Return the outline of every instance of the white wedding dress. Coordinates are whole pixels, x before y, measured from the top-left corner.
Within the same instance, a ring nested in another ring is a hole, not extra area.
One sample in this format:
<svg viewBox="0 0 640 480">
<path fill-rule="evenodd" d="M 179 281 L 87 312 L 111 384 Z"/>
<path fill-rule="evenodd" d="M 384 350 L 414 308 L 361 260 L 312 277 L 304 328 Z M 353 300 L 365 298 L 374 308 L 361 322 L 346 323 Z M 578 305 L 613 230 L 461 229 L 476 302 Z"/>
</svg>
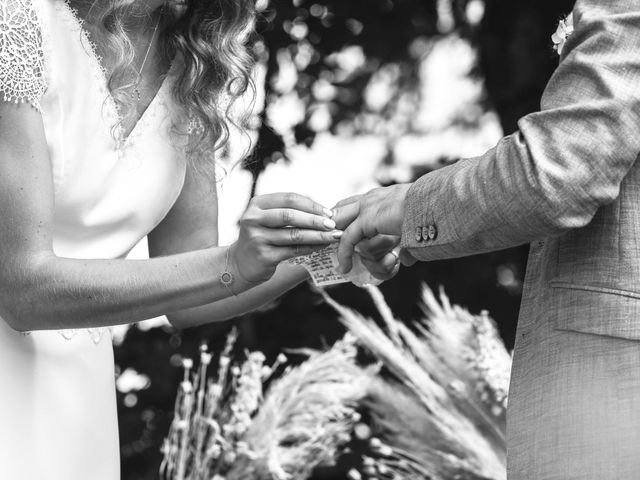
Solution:
<svg viewBox="0 0 640 480">
<path fill-rule="evenodd" d="M 41 112 L 54 176 L 55 210 L 54 248 L 57 256 L 88 259 L 122 258 L 164 217 L 178 196 L 184 182 L 185 159 L 179 148 L 173 148 L 168 139 L 171 75 L 166 78 L 158 94 L 128 138 L 111 132 L 118 121 L 118 113 L 107 89 L 105 75 L 80 22 L 64 0 L 0 0 L 0 93 L 6 101 L 28 102 Z M 0 478 L 10 480 L 115 480 L 119 478 L 119 452 L 115 396 L 113 353 L 109 330 L 41 331 L 24 334 L 11 330 L 0 318 Z"/>
</svg>

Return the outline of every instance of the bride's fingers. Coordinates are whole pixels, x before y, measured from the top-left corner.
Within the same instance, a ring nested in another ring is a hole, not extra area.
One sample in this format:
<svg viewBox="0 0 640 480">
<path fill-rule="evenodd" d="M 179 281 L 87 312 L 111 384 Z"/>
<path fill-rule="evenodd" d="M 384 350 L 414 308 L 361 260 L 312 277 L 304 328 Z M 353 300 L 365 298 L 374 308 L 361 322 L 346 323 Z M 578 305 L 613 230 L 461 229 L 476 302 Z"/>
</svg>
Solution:
<svg viewBox="0 0 640 480">
<path fill-rule="evenodd" d="M 274 253 L 276 260 L 280 262 L 303 255 L 308 255 L 315 252 L 326 248 L 326 245 L 309 245 L 305 246 L 289 247 L 283 247 L 275 249 Z"/>
<path fill-rule="evenodd" d="M 312 214 L 289 208 L 275 208 L 273 209 L 261 210 L 259 214 L 260 218 L 256 219 L 258 224 L 271 228 L 294 227 L 308 229 L 312 229 L 324 231 L 330 231 L 336 229 L 336 224 L 334 220 L 323 216 Z"/>
<path fill-rule="evenodd" d="M 294 228 L 283 229 L 273 230 L 263 232 L 264 240 L 272 245 L 279 246 L 294 246 L 322 245 L 326 246 L 330 244 L 338 242 L 344 232 L 336 230 L 328 232 L 322 232 L 315 230 L 309 230 Z"/>
<path fill-rule="evenodd" d="M 334 213 L 319 203 L 314 201 L 306 196 L 295 193 L 287 192 L 289 193 L 277 193 L 262 195 L 254 198 L 253 201 L 258 207 L 265 210 L 272 209 L 280 209 L 284 208 L 297 210 L 318 216 L 331 217 Z"/>
</svg>

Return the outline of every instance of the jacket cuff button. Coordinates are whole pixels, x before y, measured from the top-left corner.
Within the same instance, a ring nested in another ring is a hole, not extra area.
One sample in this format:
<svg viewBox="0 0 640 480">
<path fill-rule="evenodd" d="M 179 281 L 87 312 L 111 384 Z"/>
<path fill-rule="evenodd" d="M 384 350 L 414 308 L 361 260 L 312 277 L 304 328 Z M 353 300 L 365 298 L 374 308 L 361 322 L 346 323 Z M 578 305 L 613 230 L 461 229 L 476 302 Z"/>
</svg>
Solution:
<svg viewBox="0 0 640 480">
<path fill-rule="evenodd" d="M 438 235 L 438 230 L 435 224 L 432 224 L 428 226 L 427 237 L 429 240 L 433 241 L 437 239 Z"/>
<path fill-rule="evenodd" d="M 429 239 L 428 232 L 429 234 L 429 228 L 428 226 L 424 226 L 423 228 L 422 226 L 422 230 L 421 234 L 424 241 L 428 241 Z"/>
</svg>

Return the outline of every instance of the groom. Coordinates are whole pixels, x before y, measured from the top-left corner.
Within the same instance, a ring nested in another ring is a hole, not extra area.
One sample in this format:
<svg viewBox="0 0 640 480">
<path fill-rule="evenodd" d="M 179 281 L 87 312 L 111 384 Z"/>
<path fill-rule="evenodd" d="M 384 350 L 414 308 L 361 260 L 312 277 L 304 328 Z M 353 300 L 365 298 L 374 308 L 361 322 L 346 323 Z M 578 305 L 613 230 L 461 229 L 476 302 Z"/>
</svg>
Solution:
<svg viewBox="0 0 640 480">
<path fill-rule="evenodd" d="M 640 0 L 578 0 L 573 13 L 575 31 L 564 46 L 560 63 L 542 98 L 541 110 L 520 120 L 518 132 L 501 140 L 497 146 L 480 157 L 465 160 L 422 177 L 413 184 L 378 189 L 341 203 L 335 214 L 341 224 L 350 224 L 341 240 L 339 256 L 343 270 L 350 270 L 354 248 L 363 240 L 382 234 L 400 236 L 403 262 L 456 257 L 532 243 L 515 347 L 508 416 L 508 470 L 510 480 L 576 479 L 640 479 L 640 163 L 636 161 L 640 152 Z"/>
</svg>

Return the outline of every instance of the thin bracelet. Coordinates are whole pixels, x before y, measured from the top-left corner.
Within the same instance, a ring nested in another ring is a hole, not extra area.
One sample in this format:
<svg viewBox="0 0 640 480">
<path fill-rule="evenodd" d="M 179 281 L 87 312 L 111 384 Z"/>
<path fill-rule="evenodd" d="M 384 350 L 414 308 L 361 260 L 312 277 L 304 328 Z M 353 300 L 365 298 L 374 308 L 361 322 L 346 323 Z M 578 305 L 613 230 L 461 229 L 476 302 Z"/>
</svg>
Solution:
<svg viewBox="0 0 640 480">
<path fill-rule="evenodd" d="M 229 258 L 231 246 L 227 247 L 225 264 L 225 268 L 220 277 L 220 281 L 228 290 L 234 297 L 237 296 L 230 287 L 234 282 L 235 279 L 233 274 L 229 270 Z"/>
</svg>

